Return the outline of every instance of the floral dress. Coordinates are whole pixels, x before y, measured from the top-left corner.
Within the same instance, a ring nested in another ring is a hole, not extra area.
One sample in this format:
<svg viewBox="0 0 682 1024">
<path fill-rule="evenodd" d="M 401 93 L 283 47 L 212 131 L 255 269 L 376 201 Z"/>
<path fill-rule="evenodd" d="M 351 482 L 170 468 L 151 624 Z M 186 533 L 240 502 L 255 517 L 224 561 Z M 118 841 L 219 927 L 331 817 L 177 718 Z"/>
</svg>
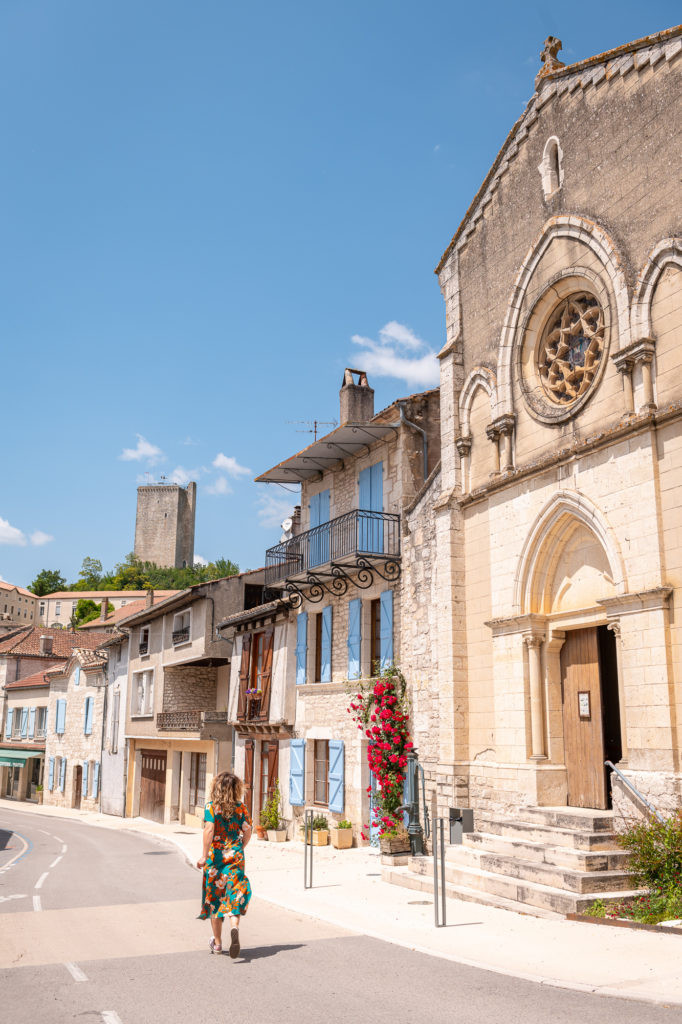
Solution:
<svg viewBox="0 0 682 1024">
<path fill-rule="evenodd" d="M 244 873 L 245 861 L 241 832 L 245 824 L 251 825 L 250 816 L 245 804 L 237 804 L 229 820 L 214 811 L 213 805 L 210 801 L 205 808 L 204 822 L 214 822 L 214 834 L 203 872 L 202 905 L 200 918 L 205 919 L 211 915 L 219 917 L 245 915 L 251 896 L 251 886 Z"/>
</svg>

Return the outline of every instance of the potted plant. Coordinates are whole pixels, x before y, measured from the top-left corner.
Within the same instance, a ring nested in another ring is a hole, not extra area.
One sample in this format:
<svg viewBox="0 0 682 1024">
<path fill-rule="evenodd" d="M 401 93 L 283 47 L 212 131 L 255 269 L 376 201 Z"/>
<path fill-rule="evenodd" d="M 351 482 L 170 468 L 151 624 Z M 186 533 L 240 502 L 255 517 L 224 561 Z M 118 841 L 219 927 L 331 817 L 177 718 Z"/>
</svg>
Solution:
<svg viewBox="0 0 682 1024">
<path fill-rule="evenodd" d="M 391 828 L 386 829 L 380 836 L 380 851 L 383 853 L 391 854 L 410 853 L 410 842 L 408 832 L 402 824 L 398 824 Z"/>
<path fill-rule="evenodd" d="M 265 806 L 261 812 L 260 819 L 261 826 L 266 830 L 268 841 L 275 842 L 284 842 L 286 839 L 286 827 L 281 817 L 281 798 L 280 793 L 279 780 L 277 779 L 271 796 L 266 802 Z"/>
<path fill-rule="evenodd" d="M 36 796 L 38 804 L 43 804 L 43 784 L 37 784 L 35 788 Z"/>
<path fill-rule="evenodd" d="M 312 818 L 312 845 L 327 846 L 329 837 L 329 828 L 327 818 L 320 814 Z"/>
<path fill-rule="evenodd" d="M 335 827 L 332 828 L 331 833 L 332 846 L 337 849 L 347 849 L 352 847 L 353 838 L 352 825 L 350 821 L 344 819 L 336 823 Z"/>
</svg>

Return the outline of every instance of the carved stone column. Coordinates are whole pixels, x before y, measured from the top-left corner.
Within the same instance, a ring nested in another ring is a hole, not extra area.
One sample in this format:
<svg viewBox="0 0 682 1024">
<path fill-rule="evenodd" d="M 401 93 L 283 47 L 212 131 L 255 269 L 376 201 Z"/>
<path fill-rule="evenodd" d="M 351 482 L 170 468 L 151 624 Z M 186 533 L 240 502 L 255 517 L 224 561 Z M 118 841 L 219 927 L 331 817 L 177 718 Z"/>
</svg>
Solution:
<svg viewBox="0 0 682 1024">
<path fill-rule="evenodd" d="M 455 442 L 460 458 L 461 487 L 463 494 L 470 489 L 469 484 L 470 453 L 471 452 L 472 440 L 471 436 L 457 438 Z"/>
<path fill-rule="evenodd" d="M 493 424 L 491 424 L 486 427 L 486 433 L 493 446 L 493 470 L 492 475 L 495 476 L 499 475 L 500 471 L 500 455 L 499 446 L 500 430 Z"/>
<path fill-rule="evenodd" d="M 618 370 L 623 376 L 623 388 L 627 412 L 629 414 L 634 413 L 633 381 L 632 376 L 635 366 L 641 366 L 642 377 L 643 403 L 639 411 L 644 413 L 656 410 L 653 390 L 652 365 L 655 352 L 655 341 L 650 338 L 643 338 L 633 342 L 625 348 L 613 354 L 612 358 Z"/>
<path fill-rule="evenodd" d="M 512 439 L 515 423 L 515 416 L 512 414 L 507 414 L 496 419 L 493 425 L 498 429 L 502 439 L 502 471 L 506 472 L 514 470 Z"/>
<path fill-rule="evenodd" d="M 536 760 L 546 759 L 543 689 L 542 682 L 542 647 L 544 640 L 544 635 L 531 634 L 524 637 L 524 641 L 528 649 L 529 665 L 531 726 L 531 757 Z"/>
<path fill-rule="evenodd" d="M 642 377 L 644 397 L 644 404 L 641 411 L 652 411 L 656 409 L 656 405 L 654 400 L 652 374 L 653 352 L 643 352 L 639 360 L 642 368 Z"/>
<path fill-rule="evenodd" d="M 626 414 L 630 416 L 634 414 L 634 396 L 633 389 L 632 374 L 635 363 L 634 359 L 630 357 L 622 357 L 622 353 L 617 353 L 613 356 L 613 360 L 622 378 L 622 386 L 626 410 Z"/>
</svg>

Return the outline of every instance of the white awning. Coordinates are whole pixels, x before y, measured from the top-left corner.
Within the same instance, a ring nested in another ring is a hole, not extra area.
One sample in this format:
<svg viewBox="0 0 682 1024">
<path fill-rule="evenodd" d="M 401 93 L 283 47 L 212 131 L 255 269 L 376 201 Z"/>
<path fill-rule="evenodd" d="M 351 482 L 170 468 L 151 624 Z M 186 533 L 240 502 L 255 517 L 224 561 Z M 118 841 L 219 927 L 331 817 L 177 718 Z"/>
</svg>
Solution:
<svg viewBox="0 0 682 1024">
<path fill-rule="evenodd" d="M 371 445 L 397 432 L 395 427 L 385 424 L 344 424 L 293 456 L 257 477 L 255 482 L 294 483 L 312 479 L 324 471 L 338 467 L 347 459 L 356 457 L 368 451 Z"/>
</svg>

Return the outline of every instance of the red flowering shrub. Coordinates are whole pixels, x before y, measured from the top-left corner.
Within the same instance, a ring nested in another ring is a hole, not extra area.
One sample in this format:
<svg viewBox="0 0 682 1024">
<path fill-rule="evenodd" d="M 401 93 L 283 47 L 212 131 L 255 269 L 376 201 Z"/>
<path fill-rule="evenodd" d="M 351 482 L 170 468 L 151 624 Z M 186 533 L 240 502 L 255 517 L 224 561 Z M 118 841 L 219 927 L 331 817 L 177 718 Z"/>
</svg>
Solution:
<svg viewBox="0 0 682 1024">
<path fill-rule="evenodd" d="M 409 727 L 409 703 L 406 693 L 406 682 L 401 672 L 392 665 L 377 678 L 353 693 L 348 710 L 368 740 L 368 765 L 376 780 L 377 787 L 373 809 L 374 824 L 378 826 L 380 836 L 395 832 L 402 824 L 402 813 L 397 810 L 403 802 L 403 788 L 408 751 L 412 748 Z"/>
</svg>

